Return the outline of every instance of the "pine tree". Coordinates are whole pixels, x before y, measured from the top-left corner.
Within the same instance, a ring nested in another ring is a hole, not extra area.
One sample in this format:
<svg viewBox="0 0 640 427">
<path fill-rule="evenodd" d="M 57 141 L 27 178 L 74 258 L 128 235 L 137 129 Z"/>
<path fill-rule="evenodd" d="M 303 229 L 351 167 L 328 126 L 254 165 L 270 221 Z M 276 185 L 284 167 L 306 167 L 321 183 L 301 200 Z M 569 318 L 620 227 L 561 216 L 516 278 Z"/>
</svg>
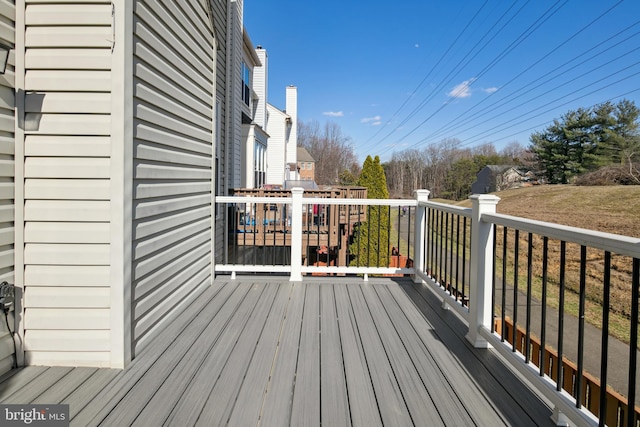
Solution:
<svg viewBox="0 0 640 427">
<path fill-rule="evenodd" d="M 351 264 L 358 266 L 378 266 L 385 267 L 389 265 L 390 252 L 389 243 L 390 213 L 390 208 L 386 206 L 370 206 L 368 209 L 367 220 L 359 224 L 355 230 L 353 243 L 350 247 L 350 253 L 355 257 Z M 367 188 L 367 199 L 389 199 L 385 173 L 378 156 L 373 159 L 367 155 L 357 185 Z"/>
<path fill-rule="evenodd" d="M 531 135 L 531 151 L 535 154 L 538 163 L 549 183 L 569 183 L 575 176 L 612 164 L 628 164 L 632 169 L 634 163 L 640 155 L 640 141 L 638 133 L 640 111 L 632 101 L 623 100 L 616 104 L 606 102 L 587 109 L 581 108 L 575 111 L 570 111 L 543 131 Z"/>
</svg>

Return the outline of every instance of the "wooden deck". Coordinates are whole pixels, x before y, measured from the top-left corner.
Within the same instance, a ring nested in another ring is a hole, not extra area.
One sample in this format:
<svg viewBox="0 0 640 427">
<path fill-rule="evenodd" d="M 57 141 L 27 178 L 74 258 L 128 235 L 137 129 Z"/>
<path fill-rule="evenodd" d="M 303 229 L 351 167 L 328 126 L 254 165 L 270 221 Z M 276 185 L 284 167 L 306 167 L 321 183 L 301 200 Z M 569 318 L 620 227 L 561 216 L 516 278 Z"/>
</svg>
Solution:
<svg viewBox="0 0 640 427">
<path fill-rule="evenodd" d="M 270 278 L 241 278 L 233 282 L 221 277 L 176 321 L 168 327 L 163 340 L 158 340 L 123 371 L 103 369 L 29 367 L 13 371 L 0 384 L 1 403 L 69 403 L 72 425 L 141 426 L 176 425 L 292 426 L 312 425 L 340 426 L 355 425 L 374 426 L 447 425 L 451 426 L 550 425 L 551 410 L 510 371 L 491 350 L 473 350 L 464 338 L 464 327 L 453 312 L 443 311 L 430 291 L 402 279 L 374 279 L 368 282 L 343 278 L 313 278 L 301 284 Z"/>
</svg>

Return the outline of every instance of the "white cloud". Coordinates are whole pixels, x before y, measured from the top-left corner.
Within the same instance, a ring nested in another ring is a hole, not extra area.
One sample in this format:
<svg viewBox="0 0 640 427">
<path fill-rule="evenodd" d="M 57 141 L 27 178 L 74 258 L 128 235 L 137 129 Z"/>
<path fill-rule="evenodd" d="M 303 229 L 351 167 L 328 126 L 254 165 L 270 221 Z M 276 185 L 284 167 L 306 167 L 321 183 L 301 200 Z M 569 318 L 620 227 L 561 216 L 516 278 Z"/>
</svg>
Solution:
<svg viewBox="0 0 640 427">
<path fill-rule="evenodd" d="M 420 45 L 416 43 L 414 46 L 415 48 L 419 48 L 420 46 Z"/>
<path fill-rule="evenodd" d="M 339 111 L 335 112 L 330 111 L 328 112 L 323 112 L 322 114 L 326 116 L 333 117 L 343 117 L 344 115 L 343 111 Z"/>
<path fill-rule="evenodd" d="M 382 117 L 378 115 L 376 116 L 367 118 L 363 118 L 361 119 L 361 123 L 369 123 L 374 126 L 380 125 Z"/>
<path fill-rule="evenodd" d="M 489 87 L 491 88 L 487 88 L 483 89 L 484 92 L 488 94 L 491 94 L 497 91 L 499 89 L 496 87 Z"/>
<path fill-rule="evenodd" d="M 468 80 L 464 81 L 453 88 L 447 95 L 453 98 L 466 98 L 471 96 L 471 90 L 470 86 L 476 79 L 475 77 Z"/>
</svg>

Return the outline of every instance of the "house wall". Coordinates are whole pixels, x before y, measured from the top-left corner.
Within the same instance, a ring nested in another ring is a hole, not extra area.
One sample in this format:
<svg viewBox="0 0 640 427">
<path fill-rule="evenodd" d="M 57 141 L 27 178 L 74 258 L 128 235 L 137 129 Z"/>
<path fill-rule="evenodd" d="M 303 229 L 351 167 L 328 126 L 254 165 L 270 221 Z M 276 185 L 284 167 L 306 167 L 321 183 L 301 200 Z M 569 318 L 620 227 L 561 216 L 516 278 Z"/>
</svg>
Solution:
<svg viewBox="0 0 640 427">
<path fill-rule="evenodd" d="M 134 169 L 132 309 L 134 355 L 142 351 L 154 336 L 160 333 L 173 316 L 196 297 L 212 280 L 213 171 L 214 157 L 215 74 L 216 58 L 211 25 L 201 2 L 178 2 L 158 0 L 137 1 L 134 16 Z"/>
<path fill-rule="evenodd" d="M 228 1 L 212 1 L 215 37 L 217 41 L 216 46 L 216 122 L 215 142 L 217 158 L 216 162 L 215 181 L 217 195 L 227 195 L 228 181 L 228 169 L 226 160 L 228 155 L 227 144 L 227 89 L 226 79 L 227 71 L 227 49 Z M 224 258 L 225 238 L 226 229 L 224 220 L 225 212 L 219 205 L 216 210 L 215 225 L 215 252 L 215 263 L 222 263 Z"/>
<path fill-rule="evenodd" d="M 243 0 L 229 0 L 227 32 L 226 79 L 226 113 L 225 117 L 226 125 L 226 143 L 227 157 L 226 162 L 228 167 L 227 176 L 227 190 L 240 187 L 242 170 L 242 130 L 241 115 L 243 103 L 241 93 L 241 63 L 243 55 Z"/>
<path fill-rule="evenodd" d="M 269 135 L 267 150 L 267 172 L 266 183 L 272 185 L 284 185 L 284 179 L 286 160 L 286 144 L 288 133 L 288 121 L 289 117 L 284 113 L 271 105 L 267 103 L 267 108 L 269 119 L 267 125 L 267 132 Z"/>
<path fill-rule="evenodd" d="M 5 74 L 0 76 L 0 282 L 15 283 L 14 272 L 14 215 L 15 211 L 14 198 L 15 150 L 15 97 L 14 93 L 15 79 L 14 66 L 15 62 L 13 53 L 9 59 Z M 5 45 L 13 46 L 15 42 L 15 8 L 12 1 L 0 0 L 0 20 L 3 24 L 0 28 L 0 42 Z M 4 320 L 0 318 L 0 371 L 0 375 L 10 369 L 13 363 L 14 346 Z M 9 322 L 13 331 L 14 319 L 13 310 L 9 314 Z"/>
<path fill-rule="evenodd" d="M 124 367 L 187 304 L 212 280 L 214 145 L 216 54 L 212 27 L 204 1 L 194 2 L 111 0 L 82 2 L 28 1 L 16 11 L 17 29 L 24 34 L 24 46 L 17 44 L 16 89 L 24 98 L 16 132 L 16 180 L 24 180 L 24 187 L 16 188 L 16 217 L 25 218 L 16 225 L 16 245 L 25 249 L 16 253 L 16 284 L 24 291 L 23 313 L 19 329 L 24 338 L 24 355 L 26 364 Z"/>
<path fill-rule="evenodd" d="M 24 39 L 16 42 L 16 88 L 24 108 L 18 121 L 16 144 L 16 181 L 24 179 L 24 187 L 16 188 L 16 218 L 23 218 L 16 230 L 16 283 L 24 292 L 24 315 L 19 328 L 23 334 L 26 363 L 39 364 L 111 366 L 112 313 L 111 264 L 111 191 L 110 176 L 112 163 L 111 136 L 112 84 L 111 73 L 114 30 L 111 1 L 100 1 L 68 3 L 28 1 L 20 4 L 16 14 L 21 20 L 16 28 Z"/>
</svg>

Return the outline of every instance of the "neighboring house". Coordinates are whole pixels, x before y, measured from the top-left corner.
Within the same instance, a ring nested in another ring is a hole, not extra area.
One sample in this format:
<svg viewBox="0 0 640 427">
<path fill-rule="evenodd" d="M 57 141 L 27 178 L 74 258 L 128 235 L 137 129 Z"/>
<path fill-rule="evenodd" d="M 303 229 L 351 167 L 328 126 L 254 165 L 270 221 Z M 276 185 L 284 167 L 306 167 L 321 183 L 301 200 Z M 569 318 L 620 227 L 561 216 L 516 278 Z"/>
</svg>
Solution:
<svg viewBox="0 0 640 427">
<path fill-rule="evenodd" d="M 315 182 L 315 161 L 308 151 L 303 147 L 297 147 L 297 166 L 301 180 L 305 181 L 309 180 Z"/>
<path fill-rule="evenodd" d="M 266 129 L 269 136 L 267 151 L 267 184 L 277 186 L 283 186 L 286 180 L 298 180 L 297 165 L 297 88 L 293 86 L 286 87 L 286 109 L 282 111 L 272 105 L 267 103 L 267 112 L 268 116 Z"/>
<path fill-rule="evenodd" d="M 242 166 L 243 172 L 239 186 L 243 188 L 261 188 L 266 182 L 266 160 L 267 146 L 269 135 L 265 132 L 266 108 L 266 63 L 267 59 L 265 50 L 261 48 L 254 49 L 249 37 L 245 30 L 244 34 L 242 72 L 243 80 L 242 105 L 242 135 L 241 140 L 242 148 Z"/>
<path fill-rule="evenodd" d="M 472 185 L 472 194 L 485 194 L 512 188 L 517 188 L 528 185 L 535 182 L 535 176 L 532 172 L 518 166 L 506 165 L 488 165 L 477 174 L 477 179 Z"/>
<path fill-rule="evenodd" d="M 0 279 L 17 285 L 16 322 L 19 364 L 123 367 L 145 350 L 158 334 L 213 281 L 214 261 L 221 259 L 226 226 L 223 213 L 212 204 L 214 194 L 226 194 L 240 183 L 242 172 L 242 114 L 253 115 L 253 101 L 246 105 L 242 73 L 243 58 L 259 62 L 249 51 L 242 23 L 243 0 L 171 2 L 133 0 L 54 2 L 1 1 L 0 41 L 13 47 L 7 72 L 0 79 L 0 197 L 4 198 L 0 211 Z M 13 350 L 5 327 L 0 330 L 0 372 L 10 368 Z"/>
</svg>

